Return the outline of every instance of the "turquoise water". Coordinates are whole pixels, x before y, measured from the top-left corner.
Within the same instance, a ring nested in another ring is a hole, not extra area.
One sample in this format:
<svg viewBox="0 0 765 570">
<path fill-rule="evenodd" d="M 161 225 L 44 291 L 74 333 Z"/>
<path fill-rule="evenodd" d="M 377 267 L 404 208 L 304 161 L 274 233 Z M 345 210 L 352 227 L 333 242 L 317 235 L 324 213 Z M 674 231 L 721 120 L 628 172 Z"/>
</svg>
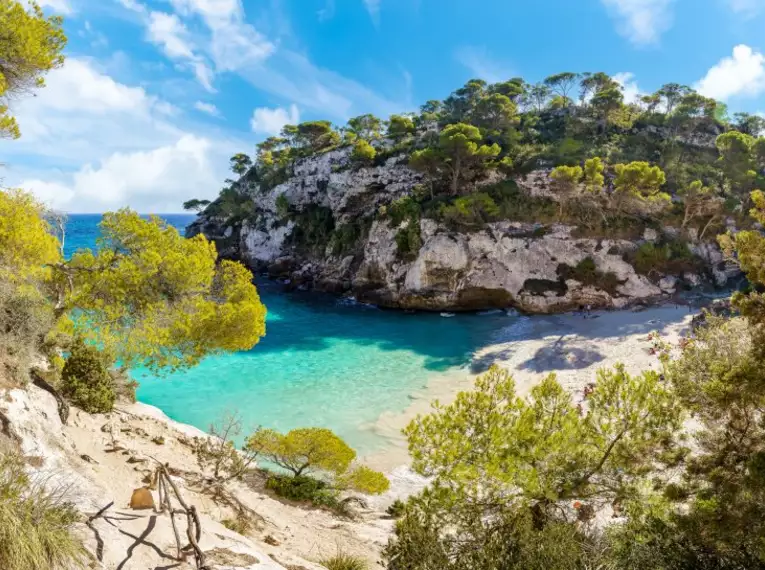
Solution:
<svg viewBox="0 0 765 570">
<path fill-rule="evenodd" d="M 263 301 L 268 309 L 266 336 L 250 351 L 208 358 L 196 368 L 159 378 L 138 374 L 140 401 L 159 407 L 171 418 L 204 429 L 227 412 L 236 411 L 241 414 L 248 429 L 261 425 L 282 430 L 308 426 L 329 427 L 345 438 L 363 454 L 383 449 L 387 441 L 364 427 L 375 422 L 383 411 L 401 412 L 409 405 L 411 394 L 425 386 L 431 377 L 469 364 L 474 350 L 487 343 L 495 330 L 510 323 L 506 315 L 459 315 L 450 319 L 424 313 L 408 314 L 377 309 L 329 296 L 303 292 L 283 292 L 278 284 L 266 281 L 257 283 Z M 92 245 L 97 235 L 98 216 L 72 216 L 69 225 L 67 249 Z M 181 228 L 191 220 L 189 215 L 164 216 L 169 222 Z"/>
</svg>

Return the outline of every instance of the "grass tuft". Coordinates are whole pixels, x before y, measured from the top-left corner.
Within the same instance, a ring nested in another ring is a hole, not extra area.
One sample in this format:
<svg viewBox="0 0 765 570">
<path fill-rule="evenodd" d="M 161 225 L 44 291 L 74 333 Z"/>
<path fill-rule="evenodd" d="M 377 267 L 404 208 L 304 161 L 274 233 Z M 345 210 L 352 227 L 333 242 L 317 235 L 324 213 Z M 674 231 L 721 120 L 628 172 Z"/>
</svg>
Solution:
<svg viewBox="0 0 765 570">
<path fill-rule="evenodd" d="M 23 461 L 17 454 L 0 454 L 0 567 L 4 570 L 75 570 L 85 568 L 86 555 L 82 544 L 72 533 L 73 526 L 79 519 L 78 511 L 58 493 L 33 480 L 25 471 Z"/>
</svg>

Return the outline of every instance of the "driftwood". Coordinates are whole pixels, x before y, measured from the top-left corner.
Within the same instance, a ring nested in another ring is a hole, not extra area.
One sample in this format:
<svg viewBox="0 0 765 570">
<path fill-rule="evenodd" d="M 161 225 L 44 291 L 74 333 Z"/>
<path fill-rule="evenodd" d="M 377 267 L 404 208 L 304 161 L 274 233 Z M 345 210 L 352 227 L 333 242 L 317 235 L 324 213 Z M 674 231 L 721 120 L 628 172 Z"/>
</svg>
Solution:
<svg viewBox="0 0 765 570">
<path fill-rule="evenodd" d="M 58 407 L 58 414 L 63 424 L 67 424 L 70 410 L 69 405 L 60 393 L 40 375 L 38 371 L 32 369 L 30 372 L 31 377 L 34 385 L 42 389 L 52 395 L 56 399 Z"/>
<path fill-rule="evenodd" d="M 183 560 L 187 551 L 191 550 L 194 556 L 197 570 L 212 570 L 206 563 L 206 557 L 199 545 L 202 533 L 201 524 L 198 514 L 194 505 L 187 505 L 177 487 L 171 478 L 166 464 L 161 464 L 157 467 L 156 476 L 156 482 L 159 494 L 159 512 L 167 511 L 170 516 L 176 540 L 177 552 L 177 559 Z M 181 546 L 180 533 L 175 518 L 176 514 L 186 515 L 187 527 L 186 532 L 189 545 Z M 179 511 L 173 508 L 171 497 L 171 491 L 180 506 Z"/>
</svg>

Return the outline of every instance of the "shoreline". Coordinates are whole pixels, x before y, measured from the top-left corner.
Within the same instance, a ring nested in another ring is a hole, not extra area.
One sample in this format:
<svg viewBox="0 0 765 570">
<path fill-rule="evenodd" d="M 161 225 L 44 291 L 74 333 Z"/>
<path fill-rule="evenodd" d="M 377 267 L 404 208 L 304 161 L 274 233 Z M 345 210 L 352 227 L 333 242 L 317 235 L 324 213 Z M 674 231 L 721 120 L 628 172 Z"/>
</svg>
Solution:
<svg viewBox="0 0 765 570">
<path fill-rule="evenodd" d="M 646 337 L 653 331 L 658 331 L 663 339 L 674 343 L 689 330 L 691 320 L 699 311 L 699 306 L 666 304 L 638 310 L 594 311 L 589 319 L 577 314 L 522 316 L 497 332 L 493 341 L 475 352 L 470 365 L 431 377 L 426 387 L 411 394 L 412 402 L 402 413 L 384 412 L 373 424 L 362 426 L 389 441 L 388 449 L 367 455 L 363 459 L 371 466 L 391 475 L 391 495 L 397 499 L 420 489 L 425 481 L 410 471 L 406 440 L 400 431 L 419 415 L 428 413 L 434 400 L 447 404 L 453 401 L 459 392 L 471 389 L 477 376 L 495 364 L 510 371 L 516 382 L 517 394 L 525 397 L 534 386 L 550 373 L 555 373 L 559 382 L 576 397 L 586 384 L 594 380 L 596 371 L 622 362 L 631 375 L 660 366 L 657 357 L 649 353 L 650 343 Z"/>
</svg>

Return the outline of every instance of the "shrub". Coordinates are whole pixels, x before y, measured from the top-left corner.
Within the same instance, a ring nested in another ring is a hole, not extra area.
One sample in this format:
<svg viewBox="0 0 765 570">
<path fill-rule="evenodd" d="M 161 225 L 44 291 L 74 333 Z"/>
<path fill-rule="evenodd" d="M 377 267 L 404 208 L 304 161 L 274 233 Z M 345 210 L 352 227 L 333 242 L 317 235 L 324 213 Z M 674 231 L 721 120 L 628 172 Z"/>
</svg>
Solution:
<svg viewBox="0 0 765 570">
<path fill-rule="evenodd" d="M 327 483 L 311 477 L 305 476 L 293 476 L 277 474 L 269 474 L 266 484 L 266 488 L 272 491 L 279 496 L 291 500 L 301 502 L 308 502 L 319 505 L 327 505 L 332 504 L 337 494 L 329 488 Z"/>
<path fill-rule="evenodd" d="M 561 264 L 558 268 L 558 275 L 565 280 L 570 279 L 576 280 L 586 286 L 590 286 L 599 288 L 609 293 L 614 294 L 620 282 L 615 273 L 611 272 L 603 272 L 598 270 L 595 262 L 592 257 L 586 257 L 575 266 L 573 268 L 565 264 Z"/>
<path fill-rule="evenodd" d="M 402 517 L 405 511 L 406 505 L 404 502 L 399 499 L 397 499 L 386 509 L 386 513 L 390 516 L 394 518 L 398 518 Z"/>
<path fill-rule="evenodd" d="M 405 220 L 418 219 L 420 215 L 421 209 L 420 204 L 411 196 L 404 196 L 388 205 L 386 211 L 391 223 L 395 227 L 401 225 Z"/>
<path fill-rule="evenodd" d="M 0 374 L 12 380 L 15 384 L 22 385 L 29 381 L 29 369 L 40 348 L 41 341 L 53 324 L 53 316 L 52 307 L 34 290 L 21 288 L 5 280 L 0 280 L 0 364 L 6 374 Z"/>
<path fill-rule="evenodd" d="M 448 224 L 458 227 L 463 227 L 472 228 L 481 227 L 487 223 L 496 220 L 500 214 L 500 210 L 496 203 L 490 195 L 484 192 L 480 192 L 465 196 L 456 198 L 451 205 L 442 205 L 439 211 L 439 217 Z"/>
<path fill-rule="evenodd" d="M 109 370 L 105 356 L 95 347 L 87 344 L 80 339 L 76 339 L 71 348 L 71 352 L 63 367 L 61 382 L 61 389 L 64 396 L 77 406 L 90 413 L 108 413 L 113 409 L 116 398 L 115 386 Z"/>
<path fill-rule="evenodd" d="M 699 261 L 689 250 L 686 243 L 678 240 L 674 240 L 660 245 L 648 242 L 641 245 L 637 251 L 627 258 L 633 265 L 637 272 L 646 275 L 653 273 L 680 273 L 684 271 L 693 271 L 698 269 Z"/>
<path fill-rule="evenodd" d="M 308 428 L 296 429 L 284 434 L 274 430 L 262 428 L 246 439 L 245 451 L 259 454 L 272 463 L 292 473 L 293 477 L 297 478 L 311 474 L 321 477 L 327 488 L 338 490 L 351 489 L 370 494 L 378 494 L 387 490 L 389 483 L 383 475 L 366 467 L 353 464 L 357 453 L 344 441 L 327 428 Z"/>
<path fill-rule="evenodd" d="M 284 194 L 279 194 L 275 200 L 275 204 L 277 216 L 281 219 L 285 219 L 289 217 L 290 211 L 290 205 L 288 200 Z"/>
<path fill-rule="evenodd" d="M 422 241 L 419 220 L 414 221 L 410 221 L 408 225 L 398 231 L 395 237 L 397 248 L 397 252 L 400 257 L 405 260 L 412 260 L 416 257 L 422 245 Z"/>
<path fill-rule="evenodd" d="M 14 454 L 0 454 L 0 567 L 4 570 L 70 570 L 85 568 L 85 552 L 80 542 L 72 534 L 73 525 L 79 520 L 78 514 L 71 504 L 63 500 L 60 494 L 35 483 L 25 471 L 22 459 Z"/>
<path fill-rule="evenodd" d="M 290 215 L 295 223 L 295 227 L 290 238 L 291 243 L 297 246 L 312 250 L 318 249 L 323 250 L 331 240 L 335 227 L 335 223 L 334 216 L 331 209 L 326 207 L 311 204 L 304 211 Z"/>
<path fill-rule="evenodd" d="M 355 163 L 366 164 L 372 163 L 377 153 L 374 147 L 368 142 L 364 140 L 360 140 L 355 143 L 351 154 L 351 158 Z"/>
<path fill-rule="evenodd" d="M 364 559 L 347 553 L 340 552 L 332 557 L 322 559 L 319 563 L 328 569 L 326 570 L 368 570 L 368 565 Z"/>
</svg>

